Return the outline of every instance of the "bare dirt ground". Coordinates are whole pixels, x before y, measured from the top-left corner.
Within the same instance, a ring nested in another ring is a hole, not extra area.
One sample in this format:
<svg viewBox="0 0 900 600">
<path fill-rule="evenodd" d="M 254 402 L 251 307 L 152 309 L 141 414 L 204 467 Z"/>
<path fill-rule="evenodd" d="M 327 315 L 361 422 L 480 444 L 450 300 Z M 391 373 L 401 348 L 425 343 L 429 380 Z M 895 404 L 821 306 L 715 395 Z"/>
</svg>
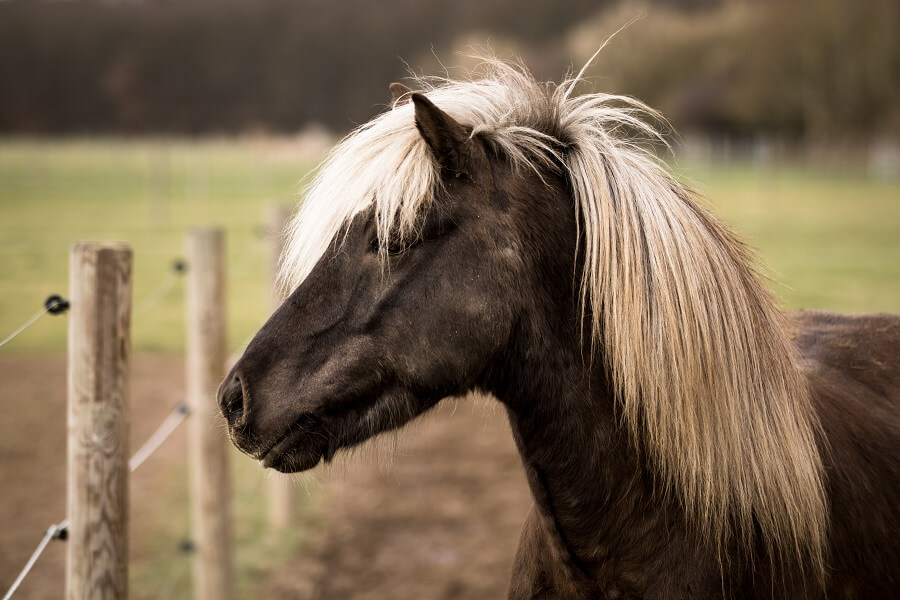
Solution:
<svg viewBox="0 0 900 600">
<path fill-rule="evenodd" d="M 493 401 L 450 400 L 403 432 L 387 451 L 384 443 L 335 459 L 336 464 L 302 477 L 317 507 L 315 523 L 298 554 L 272 569 L 259 584 L 255 598 L 292 599 L 483 599 L 504 598 L 519 531 L 531 503 L 503 411 Z M 65 361 L 63 356 L 0 356 L 0 385 L 3 395 L 0 427 L 0 591 L 5 591 L 36 545 L 47 526 L 65 515 Z M 142 443 L 181 397 L 184 377 L 180 358 L 137 356 L 132 366 L 132 448 Z M 184 428 L 132 477 L 132 539 L 152 534 L 146 530 L 155 494 L 184 458 Z M 16 599 L 62 598 L 65 555 L 64 543 L 52 542 Z M 142 559 L 132 551 L 132 560 Z"/>
<path fill-rule="evenodd" d="M 275 571 L 266 598 L 377 599 L 504 599 L 520 527 L 531 504 L 504 412 L 489 400 L 446 400 L 438 409 L 412 426 L 415 432 L 402 434 L 389 465 L 381 464 L 386 452 L 361 450 L 324 474 L 321 481 L 329 502 L 321 530 L 303 554 Z"/>
<path fill-rule="evenodd" d="M 66 363 L 64 355 L 5 355 L 0 357 L 0 493 L 0 592 L 4 593 L 23 567 L 48 526 L 63 519 L 66 511 Z M 131 448 L 135 449 L 147 439 L 183 395 L 183 378 L 182 360 L 170 357 L 140 356 L 132 362 L 131 414 Z M 139 541 L 152 533 L 148 529 L 153 521 L 149 516 L 153 509 L 154 490 L 159 489 L 184 455 L 184 430 L 180 430 L 131 477 L 131 560 L 142 560 Z M 52 541 L 16 595 L 17 600 L 62 598 L 64 594 L 65 546 L 63 542 Z"/>
</svg>

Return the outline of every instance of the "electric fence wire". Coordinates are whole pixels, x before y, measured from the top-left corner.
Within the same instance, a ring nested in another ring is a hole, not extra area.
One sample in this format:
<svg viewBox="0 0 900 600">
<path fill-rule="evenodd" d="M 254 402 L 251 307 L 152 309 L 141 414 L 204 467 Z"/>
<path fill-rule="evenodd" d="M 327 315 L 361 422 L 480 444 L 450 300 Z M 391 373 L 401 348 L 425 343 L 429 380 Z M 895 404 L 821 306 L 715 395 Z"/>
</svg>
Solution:
<svg viewBox="0 0 900 600">
<path fill-rule="evenodd" d="M 133 455 L 129 461 L 129 469 L 132 473 L 139 467 L 159 448 L 178 427 L 190 413 L 188 405 L 184 402 L 177 404 L 147 441 Z M 66 519 L 49 527 L 37 547 L 16 579 L 11 586 L 2 600 L 10 600 L 32 569 L 52 539 L 66 540 L 69 521 Z M 167 278 L 158 286 L 156 290 L 147 296 L 135 310 L 133 316 L 137 317 L 147 312 L 168 295 L 181 275 L 186 271 L 186 262 L 177 259 L 172 265 L 172 270 Z M 47 313 L 58 314 L 66 311 L 70 306 L 68 301 L 57 295 L 53 295 L 46 300 L 44 308 L 33 316 L 0 343 L 1 347 L 16 337 Z M 173 568 L 160 593 L 176 584 L 182 573 L 184 567 L 177 567 L 184 562 L 180 560 Z M 233 362 L 237 359 L 249 343 L 251 335 L 230 358 Z"/>
<path fill-rule="evenodd" d="M 133 455 L 129 461 L 129 469 L 132 473 L 145 462 L 172 434 L 177 428 L 191 413 L 187 403 L 179 402 L 142 446 Z M 58 523 L 50 526 L 22 570 L 6 593 L 2 600 L 10 600 L 30 572 L 52 539 L 66 540 L 68 533 L 69 520 L 65 519 Z"/>
<path fill-rule="evenodd" d="M 146 296 L 142 302 L 133 310 L 133 318 L 139 317 L 147 312 L 155 306 L 167 296 L 175 286 L 177 282 L 186 270 L 186 264 L 183 260 L 177 259 L 172 264 L 172 269 L 167 276 L 155 290 Z"/>
<path fill-rule="evenodd" d="M 159 286 L 152 292 L 134 309 L 133 318 L 143 315 L 155 306 L 171 292 L 180 277 L 186 270 L 186 263 L 179 259 L 172 262 L 172 270 Z M 37 322 L 42 317 L 47 314 L 62 314 L 70 308 L 70 302 L 58 295 L 51 295 L 45 300 L 44 307 L 0 342 L 0 347 L 4 346 Z"/>
<path fill-rule="evenodd" d="M 51 295 L 45 300 L 44 307 L 30 318 L 22 325 L 10 334 L 0 342 L 0 347 L 4 346 L 30 327 L 46 314 L 60 314 L 65 312 L 70 306 L 67 300 L 58 295 Z"/>
</svg>

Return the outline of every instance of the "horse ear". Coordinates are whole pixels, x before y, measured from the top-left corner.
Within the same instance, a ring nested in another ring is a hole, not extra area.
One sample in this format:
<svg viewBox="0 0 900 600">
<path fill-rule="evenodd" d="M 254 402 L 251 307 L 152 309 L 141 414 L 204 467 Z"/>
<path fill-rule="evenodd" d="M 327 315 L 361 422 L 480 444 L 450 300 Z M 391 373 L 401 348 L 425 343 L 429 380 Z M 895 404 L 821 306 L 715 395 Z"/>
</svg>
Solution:
<svg viewBox="0 0 900 600">
<path fill-rule="evenodd" d="M 433 152 L 440 165 L 448 170 L 458 173 L 465 172 L 464 150 L 469 138 L 468 130 L 436 106 L 425 96 L 419 93 L 412 93 L 411 99 L 415 107 L 415 120 L 416 126 L 422 136 Z"/>
<path fill-rule="evenodd" d="M 412 91 L 410 88 L 403 84 L 398 82 L 394 82 L 389 85 L 390 92 L 392 97 L 391 104 L 394 107 L 402 105 L 409 102 Z"/>
</svg>

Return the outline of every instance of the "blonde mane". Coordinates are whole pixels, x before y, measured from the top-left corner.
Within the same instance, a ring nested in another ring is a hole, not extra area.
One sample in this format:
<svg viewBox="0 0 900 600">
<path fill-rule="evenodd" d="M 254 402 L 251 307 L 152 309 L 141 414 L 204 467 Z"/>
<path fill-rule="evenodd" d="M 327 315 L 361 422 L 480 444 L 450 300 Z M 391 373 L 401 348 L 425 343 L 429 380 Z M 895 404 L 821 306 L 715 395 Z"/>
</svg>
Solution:
<svg viewBox="0 0 900 600">
<path fill-rule="evenodd" d="M 488 59 L 479 74 L 466 80 L 417 80 L 417 84 L 440 109 L 499 147 L 518 167 L 542 174 L 562 163 L 578 209 L 579 239 L 585 266 L 579 289 L 595 347 L 600 349 L 620 404 L 621 417 L 639 451 L 648 458 L 664 490 L 679 499 L 691 521 L 713 543 L 724 545 L 734 536 L 749 549 L 757 530 L 774 558 L 794 558 L 822 574 L 827 515 L 821 460 L 816 443 L 818 425 L 783 315 L 756 274 L 751 253 L 729 229 L 710 215 L 652 154 L 639 147 L 637 137 L 660 137 L 645 118 L 659 116 L 635 99 L 598 93 L 572 95 L 579 76 L 557 85 L 537 82 L 524 66 Z M 439 172 L 430 152 L 415 126 L 411 102 L 394 107 L 346 136 L 324 162 L 290 228 L 280 276 L 286 290 L 298 286 L 354 214 L 373 206 L 379 239 L 414 233 L 418 216 L 434 202 L 440 186 Z"/>
</svg>

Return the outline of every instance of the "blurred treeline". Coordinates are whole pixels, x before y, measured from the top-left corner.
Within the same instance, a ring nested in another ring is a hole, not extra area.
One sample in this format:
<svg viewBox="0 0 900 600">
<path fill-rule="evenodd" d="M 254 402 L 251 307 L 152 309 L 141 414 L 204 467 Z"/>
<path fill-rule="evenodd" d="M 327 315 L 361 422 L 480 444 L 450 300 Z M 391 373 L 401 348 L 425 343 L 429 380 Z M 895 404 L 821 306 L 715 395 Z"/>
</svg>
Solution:
<svg viewBox="0 0 900 600">
<path fill-rule="evenodd" d="M 596 89 L 631 94 L 664 111 L 676 127 L 726 135 L 771 134 L 799 139 L 829 137 L 862 140 L 900 135 L 900 1 L 891 0 L 658 0 L 641 3 L 612 0 L 262 0 L 68 0 L 11 0 L 0 3 L 0 132 L 20 134 L 293 132 L 315 122 L 340 132 L 368 119 L 388 102 L 387 84 L 413 70 L 438 75 L 442 66 L 467 62 L 455 52 L 488 44 L 502 56 L 520 55 L 541 78 L 556 79 L 567 69 L 580 66 L 607 37 L 637 16 L 644 16 L 614 38 L 590 71 Z"/>
</svg>

